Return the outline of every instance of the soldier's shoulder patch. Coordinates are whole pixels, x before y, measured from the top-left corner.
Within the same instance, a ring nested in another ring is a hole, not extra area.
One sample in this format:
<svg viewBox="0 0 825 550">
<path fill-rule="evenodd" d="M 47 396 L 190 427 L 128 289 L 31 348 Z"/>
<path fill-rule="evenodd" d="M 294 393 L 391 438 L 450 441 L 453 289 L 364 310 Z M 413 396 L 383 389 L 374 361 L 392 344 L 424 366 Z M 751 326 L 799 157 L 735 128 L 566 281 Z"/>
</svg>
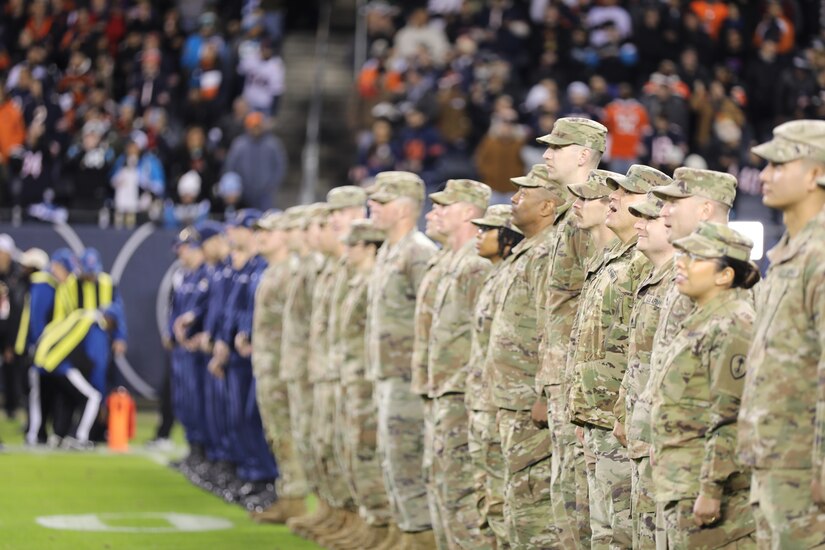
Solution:
<svg viewBox="0 0 825 550">
<path fill-rule="evenodd" d="M 747 370 L 746 363 L 746 359 L 745 355 L 737 354 L 732 357 L 730 364 L 730 368 L 731 376 L 735 379 L 739 379 L 745 376 Z"/>
</svg>

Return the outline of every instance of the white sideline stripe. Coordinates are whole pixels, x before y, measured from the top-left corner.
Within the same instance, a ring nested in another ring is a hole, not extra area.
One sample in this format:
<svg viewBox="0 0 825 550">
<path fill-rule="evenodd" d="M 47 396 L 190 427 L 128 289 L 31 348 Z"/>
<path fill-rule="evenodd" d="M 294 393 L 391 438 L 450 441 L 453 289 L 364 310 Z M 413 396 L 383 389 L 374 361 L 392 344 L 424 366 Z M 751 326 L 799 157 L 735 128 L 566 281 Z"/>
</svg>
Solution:
<svg viewBox="0 0 825 550">
<path fill-rule="evenodd" d="M 177 513 L 173 512 L 150 512 L 148 513 L 112 513 L 40 516 L 35 519 L 36 523 L 47 528 L 61 530 L 142 533 L 194 532 L 229 529 L 235 525 L 229 520 L 221 517 Z M 111 526 L 105 520 L 129 519 L 129 518 L 152 519 L 163 519 L 169 525 L 165 527 Z"/>
</svg>

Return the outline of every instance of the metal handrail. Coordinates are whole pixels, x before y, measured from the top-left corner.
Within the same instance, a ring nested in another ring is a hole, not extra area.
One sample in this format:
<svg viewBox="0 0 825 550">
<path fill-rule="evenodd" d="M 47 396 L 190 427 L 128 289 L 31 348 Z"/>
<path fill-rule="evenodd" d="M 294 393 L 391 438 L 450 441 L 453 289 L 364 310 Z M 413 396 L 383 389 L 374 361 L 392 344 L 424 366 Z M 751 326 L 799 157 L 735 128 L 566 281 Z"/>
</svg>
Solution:
<svg viewBox="0 0 825 550">
<path fill-rule="evenodd" d="M 315 57 L 315 71 L 306 128 L 306 140 L 302 154 L 302 163 L 303 173 L 301 185 L 300 201 L 303 205 L 315 201 L 317 178 L 318 180 L 320 147 L 319 140 L 323 98 L 324 79 L 329 43 L 332 10 L 334 1 L 321 2 L 321 10 L 316 34 Z"/>
</svg>

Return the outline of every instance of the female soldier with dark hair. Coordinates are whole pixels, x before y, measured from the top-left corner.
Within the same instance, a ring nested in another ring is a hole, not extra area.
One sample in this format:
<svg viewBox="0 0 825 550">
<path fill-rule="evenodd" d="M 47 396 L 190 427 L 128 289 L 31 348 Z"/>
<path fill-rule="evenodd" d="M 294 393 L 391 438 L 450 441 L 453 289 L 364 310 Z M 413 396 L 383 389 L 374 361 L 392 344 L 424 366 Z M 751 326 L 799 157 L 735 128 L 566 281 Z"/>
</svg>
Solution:
<svg viewBox="0 0 825 550">
<path fill-rule="evenodd" d="M 483 218 L 472 220 L 479 232 L 476 244 L 479 255 L 491 261 L 494 265 L 478 294 L 472 324 L 472 340 L 465 400 L 469 417 L 468 444 L 474 467 L 476 500 L 480 505 L 481 519 L 489 525 L 498 540 L 499 547 L 507 547 L 507 529 L 503 517 L 504 494 L 504 472 L 505 468 L 500 439 L 496 425 L 496 409 L 489 391 L 489 377 L 484 372 L 484 367 L 491 321 L 495 308 L 494 299 L 502 260 L 509 256 L 513 248 L 525 237 L 512 223 L 512 207 L 508 205 L 493 205 L 488 208 Z"/>
<path fill-rule="evenodd" d="M 746 371 L 746 358 L 753 332 L 754 310 L 749 293 L 738 289 L 749 289 L 759 281 L 759 271 L 748 261 L 753 243 L 726 225 L 702 222 L 694 233 L 673 243 L 677 250 L 677 284 L 680 292 L 692 299 L 696 307 L 651 370 L 655 379 L 650 380 L 653 399 L 651 416 L 653 480 L 657 505 L 657 544 L 670 549 L 737 548 L 755 547 L 755 525 L 749 504 L 750 471 L 738 461 L 736 454 L 737 432 L 736 423 Z"/>
</svg>

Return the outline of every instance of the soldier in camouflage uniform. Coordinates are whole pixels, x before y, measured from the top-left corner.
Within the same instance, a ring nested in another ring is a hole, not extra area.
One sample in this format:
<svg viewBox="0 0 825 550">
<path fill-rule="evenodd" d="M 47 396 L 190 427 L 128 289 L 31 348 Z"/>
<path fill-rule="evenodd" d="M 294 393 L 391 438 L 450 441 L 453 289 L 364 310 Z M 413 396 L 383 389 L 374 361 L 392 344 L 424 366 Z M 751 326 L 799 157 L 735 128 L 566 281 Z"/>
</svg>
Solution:
<svg viewBox="0 0 825 550">
<path fill-rule="evenodd" d="M 660 215 L 665 202 L 649 191 L 645 202 L 630 206 L 630 211 L 638 218 L 635 226 L 638 233 L 637 250 L 645 255 L 654 267 L 648 276 L 637 288 L 629 323 L 628 362 L 614 410 L 615 418 L 614 435 L 626 447 L 632 470 L 631 487 L 631 510 L 633 549 L 652 550 L 655 546 L 655 529 L 656 507 L 653 493 L 649 457 L 649 436 L 650 407 L 639 401 L 639 397 L 646 387 L 650 372 L 650 358 L 663 300 L 675 277 L 674 250 L 668 240 L 664 220 Z"/>
<path fill-rule="evenodd" d="M 257 521 L 272 523 L 285 523 L 288 518 L 304 514 L 304 501 L 308 491 L 306 476 L 294 445 L 290 424 L 287 384 L 280 378 L 281 340 L 283 313 L 290 273 L 289 256 L 285 226 L 288 217 L 283 214 L 268 214 L 258 221 L 259 252 L 268 259 L 268 268 L 262 273 L 255 297 L 252 342 L 253 349 L 252 362 L 255 379 L 258 405 L 266 432 L 278 464 L 279 476 L 276 482 L 276 493 L 279 499 L 263 512 L 253 513 L 253 518 Z"/>
<path fill-rule="evenodd" d="M 741 458 L 753 468 L 751 501 L 754 508 L 759 546 L 763 548 L 819 548 L 825 545 L 825 514 L 823 510 L 823 455 L 825 451 L 825 407 L 823 403 L 825 312 L 825 246 L 825 120 L 796 120 L 774 128 L 773 139 L 751 150 L 769 162 L 761 174 L 764 204 L 782 211 L 786 232 L 778 244 L 768 253 L 771 263 L 766 280 L 760 284 L 760 300 L 753 342 L 748 354 L 745 388 L 739 418 L 739 450 Z"/>
<path fill-rule="evenodd" d="M 686 237 L 695 231 L 701 221 L 726 224 L 735 198 L 737 181 L 734 176 L 721 172 L 681 167 L 674 172 L 674 182 L 668 186 L 658 187 L 653 190 L 655 195 L 666 201 L 661 213 L 670 242 Z M 693 302 L 679 292 L 673 283 L 666 293 L 662 309 L 661 321 L 654 340 L 653 355 L 663 345 L 668 343 L 679 329 L 681 323 L 693 308 Z"/>
<path fill-rule="evenodd" d="M 468 449 L 474 468 L 475 493 L 474 500 L 480 513 L 479 524 L 482 530 L 488 528 L 495 534 L 498 550 L 509 548 L 507 527 L 503 516 L 505 468 L 496 420 L 497 409 L 493 401 L 490 385 L 490 373 L 485 371 L 485 362 L 488 349 L 490 326 L 496 305 L 494 301 L 496 289 L 505 283 L 499 276 L 507 271 L 500 269 L 512 250 L 523 238 L 521 231 L 512 224 L 512 207 L 508 205 L 494 205 L 489 207 L 483 217 L 471 220 L 478 228 L 479 235 L 476 246 L 479 256 L 490 260 L 493 265 L 482 286 L 475 301 L 472 322 L 471 350 L 466 382 L 465 403 L 468 413 Z"/>
<path fill-rule="evenodd" d="M 490 529 L 480 530 L 480 518 L 474 496 L 473 468 L 468 449 L 468 417 L 465 401 L 467 371 L 470 355 L 472 312 L 478 292 L 492 264 L 476 253 L 476 227 L 470 222 L 484 214 L 492 192 L 487 185 L 471 179 L 448 180 L 444 190 L 430 195 L 432 202 L 439 206 L 438 227 L 447 238 L 446 247 L 451 250 L 450 260 L 436 284 L 429 335 L 427 381 L 428 396 L 432 401 L 433 435 L 433 453 L 432 478 L 436 513 L 430 515 L 433 525 L 441 524 L 449 548 L 493 549 L 494 538 Z"/>
<path fill-rule="evenodd" d="M 725 225 L 702 222 L 695 233 L 673 243 L 678 250 L 676 282 L 681 293 L 695 302 L 696 308 L 683 322 L 680 330 L 662 353 L 656 356 L 650 380 L 652 398 L 651 417 L 651 462 L 657 509 L 657 548 L 668 549 L 755 548 L 754 521 L 748 504 L 750 472 L 736 457 L 737 429 L 732 419 L 737 417 L 747 367 L 746 354 L 753 336 L 754 310 L 749 296 L 735 289 L 752 287 L 759 279 L 758 270 L 749 260 L 753 242 Z"/>
<path fill-rule="evenodd" d="M 538 396 L 534 386 L 539 364 L 538 352 L 540 323 L 543 319 L 543 293 L 546 283 L 550 248 L 558 227 L 573 200 L 565 188 L 548 177 L 546 165 L 535 165 L 528 176 L 511 179 L 518 189 L 513 198 L 513 222 L 525 234 L 525 239 L 517 245 L 502 266 L 501 287 L 497 289 L 486 364 L 484 369 L 489 369 L 494 404 L 498 407 L 498 422 L 505 465 L 505 519 L 509 533 L 508 540 L 513 547 L 526 549 L 553 548 L 559 544 L 555 525 L 551 524 L 550 477 L 550 432 L 535 426 L 531 417 L 532 407 Z"/>
<path fill-rule="evenodd" d="M 374 392 L 378 409 L 378 446 L 386 488 L 390 501 L 394 522 L 402 533 L 400 547 L 405 548 L 431 548 L 434 543 L 423 471 L 423 443 L 424 413 L 420 397 L 410 391 L 415 298 L 429 259 L 436 251 L 436 246 L 415 228 L 424 198 L 424 183 L 417 175 L 407 172 L 395 172 L 381 178 L 377 189 L 370 196 L 369 202 L 376 227 L 386 231 L 387 239 L 379 251 L 368 289 L 367 339 L 368 377 L 375 383 Z M 380 549 L 398 548 L 399 544 L 391 534 Z"/>
<path fill-rule="evenodd" d="M 552 465 L 551 494 L 553 509 L 553 520 L 558 529 L 560 541 L 564 549 L 590 548 L 589 506 L 583 450 L 575 435 L 574 428 L 564 417 L 566 394 L 562 386 L 562 376 L 565 368 L 571 330 L 585 276 L 586 262 L 593 252 L 590 234 L 578 228 L 572 207 L 560 221 L 552 251 L 547 283 L 545 304 L 546 318 L 542 323 L 540 350 L 541 368 L 536 377 L 536 387 L 539 397 L 534 405 L 533 420 L 539 426 L 547 425 L 552 435 Z M 585 182 L 591 170 L 596 169 L 605 147 L 607 128 L 591 120 L 567 116 L 556 121 L 551 134 L 538 138 L 539 142 L 547 145 L 544 157 L 550 177 L 565 186 Z"/>
<path fill-rule="evenodd" d="M 735 197 L 737 183 L 736 178 L 729 174 L 721 172 L 681 167 L 674 172 L 674 182 L 668 186 L 653 188 L 652 193 L 665 201 L 661 214 L 670 243 L 693 233 L 701 221 L 726 224 Z M 692 300 L 678 292 L 675 281 L 666 283 L 658 324 L 654 335 L 649 365 L 661 364 L 655 359 L 674 338 L 684 320 L 691 312 L 694 306 Z M 641 445 L 646 443 L 649 453 L 651 389 L 648 384 L 639 396 L 628 426 L 633 433 L 627 435 L 632 439 L 638 438 Z M 643 459 L 637 472 L 639 476 L 637 487 L 652 486 L 650 468 L 643 468 L 645 463 Z M 640 507 L 650 510 L 650 502 L 640 495 Z M 649 539 L 649 534 L 643 526 L 639 535 Z M 648 526 L 650 519 L 648 515 L 644 521 Z M 652 370 L 647 380 L 654 376 Z"/>
<path fill-rule="evenodd" d="M 337 315 L 336 326 L 330 328 L 335 331 L 337 343 L 335 351 L 340 369 L 340 406 L 337 410 L 336 429 L 341 432 L 336 454 L 361 518 L 367 527 L 338 544 L 338 548 L 374 548 L 386 538 L 391 515 L 376 446 L 377 412 L 373 395 L 373 385 L 366 377 L 366 354 L 364 334 L 366 326 L 367 284 L 374 265 L 376 252 L 385 239 L 385 233 L 375 228 L 371 220 L 356 220 L 350 223 L 350 230 L 345 240 L 346 248 L 345 256 L 351 276 L 347 279 L 345 294 Z"/>
<path fill-rule="evenodd" d="M 295 221 L 289 224 L 288 241 L 293 254 L 290 267 L 290 281 L 284 308 L 281 355 L 285 360 L 281 366 L 281 379 L 286 382 L 290 407 L 290 420 L 295 447 L 304 467 L 311 489 L 317 492 L 317 468 L 311 443 L 312 387 L 308 379 L 308 348 L 313 289 L 321 267 L 321 258 L 315 249 L 318 240 L 319 218 L 326 219 L 326 206 L 322 203 L 315 203 L 311 205 L 288 208 L 286 212 L 287 216 L 294 215 Z M 287 525 L 296 532 L 310 526 L 318 525 L 331 517 L 325 501 L 321 500 L 315 513 L 290 519 Z"/>
<path fill-rule="evenodd" d="M 450 248 L 445 246 L 446 238 L 437 225 L 440 207 L 436 203 L 425 216 L 425 235 L 442 246 L 428 261 L 425 274 L 418 288 L 414 318 L 414 336 L 412 360 L 411 392 L 422 397 L 424 410 L 424 448 L 423 471 L 427 488 L 427 497 L 431 518 L 439 514 L 435 499 L 436 489 L 432 475 L 434 434 L 434 420 L 432 414 L 432 400 L 428 397 L 427 380 L 429 333 L 432 320 L 432 311 L 437 282 L 441 279 L 452 255 Z M 435 522 L 433 528 L 437 548 L 447 548 L 447 540 L 441 522 Z"/>
<path fill-rule="evenodd" d="M 668 176 L 650 167 L 633 165 L 625 176 L 613 173 L 606 174 L 605 184 L 613 190 L 609 195 L 608 212 L 604 225 L 618 237 L 606 251 L 598 269 L 588 272 L 575 324 L 569 369 L 572 376 L 568 402 L 568 413 L 572 422 L 584 428 L 584 443 L 587 450 L 595 456 L 595 468 L 588 471 L 588 486 L 590 490 L 592 543 L 594 548 L 629 548 L 632 544 L 632 530 L 630 518 L 631 467 L 625 449 L 612 433 L 615 420 L 613 413 L 620 384 L 627 366 L 627 344 L 629 336 L 629 319 L 636 287 L 647 275 L 652 266 L 646 257 L 635 249 L 638 235 L 634 227 L 636 221 L 628 207 L 645 200 L 647 191 L 658 184 L 665 184 L 671 181 Z"/>
<path fill-rule="evenodd" d="M 338 343 L 333 330 L 350 275 L 343 253 L 343 238 L 349 230 L 349 223 L 355 219 L 363 219 L 366 214 L 366 193 L 361 187 L 343 186 L 328 191 L 326 204 L 329 214 L 322 231 L 321 247 L 327 259 L 314 288 L 310 332 L 309 377 L 313 387 L 313 402 L 312 425 L 313 448 L 319 469 L 319 493 L 334 510 L 333 515 L 338 516 L 338 521 L 328 520 L 323 530 L 317 528 L 311 533 L 319 543 L 329 547 L 336 539 L 347 537 L 360 525 L 350 491 L 335 455 L 337 410 L 341 405 L 339 395 L 340 365 L 336 360 L 335 348 Z"/>
</svg>

